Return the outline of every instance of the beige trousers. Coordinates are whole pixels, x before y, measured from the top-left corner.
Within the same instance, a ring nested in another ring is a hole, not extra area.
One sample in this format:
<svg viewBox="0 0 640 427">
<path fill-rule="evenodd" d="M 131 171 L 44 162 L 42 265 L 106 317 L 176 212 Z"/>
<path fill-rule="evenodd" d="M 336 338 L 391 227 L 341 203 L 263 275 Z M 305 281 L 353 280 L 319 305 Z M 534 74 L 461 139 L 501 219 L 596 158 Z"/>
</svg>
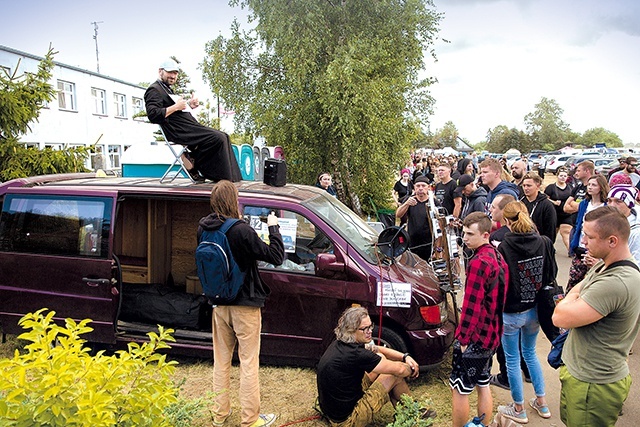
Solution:
<svg viewBox="0 0 640 427">
<path fill-rule="evenodd" d="M 241 415 L 241 427 L 247 427 L 253 424 L 258 418 L 260 411 L 259 360 L 261 324 L 261 311 L 260 307 L 238 306 L 216 306 L 213 311 L 213 318 L 212 323 L 214 355 L 213 384 L 214 393 L 218 393 L 214 402 L 214 414 L 223 416 L 229 413 L 231 409 L 230 392 L 230 372 L 233 353 L 237 341 L 238 344 L 238 354 L 240 362 L 240 378 L 239 399 L 242 410 Z"/>
</svg>

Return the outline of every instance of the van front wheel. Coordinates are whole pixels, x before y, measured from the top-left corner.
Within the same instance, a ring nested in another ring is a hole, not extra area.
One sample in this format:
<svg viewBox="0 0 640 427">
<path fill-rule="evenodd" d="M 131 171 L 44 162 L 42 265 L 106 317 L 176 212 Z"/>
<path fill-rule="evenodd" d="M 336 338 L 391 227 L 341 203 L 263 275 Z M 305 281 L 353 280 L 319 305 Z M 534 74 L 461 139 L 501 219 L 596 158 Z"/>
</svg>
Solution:
<svg viewBox="0 0 640 427">
<path fill-rule="evenodd" d="M 378 345 L 393 349 L 398 351 L 402 353 L 408 353 L 408 348 L 405 342 L 399 334 L 392 330 L 388 328 L 382 327 L 382 330 L 380 342 L 378 342 L 379 331 L 379 327 L 375 325 L 372 334 L 372 338 L 374 342 Z"/>
</svg>

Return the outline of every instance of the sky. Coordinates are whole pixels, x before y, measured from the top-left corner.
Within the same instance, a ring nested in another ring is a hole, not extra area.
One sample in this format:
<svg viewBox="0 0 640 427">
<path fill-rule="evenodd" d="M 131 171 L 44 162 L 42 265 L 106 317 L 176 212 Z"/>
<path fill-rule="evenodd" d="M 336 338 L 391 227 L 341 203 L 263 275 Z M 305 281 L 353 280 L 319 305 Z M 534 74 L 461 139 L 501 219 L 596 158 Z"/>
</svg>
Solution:
<svg viewBox="0 0 640 427">
<path fill-rule="evenodd" d="M 617 134 L 625 144 L 640 143 L 640 2 L 635 0 L 434 0 L 436 10 L 444 15 L 435 46 L 437 61 L 426 55 L 426 75 L 436 77 L 438 82 L 429 89 L 436 101 L 434 115 L 430 117 L 430 130 L 435 132 L 449 121 L 454 123 L 461 137 L 474 144 L 485 139 L 488 130 L 500 124 L 525 130 L 524 118 L 543 97 L 555 100 L 564 111 L 562 118 L 572 130 L 581 133 L 591 128 L 602 127 Z M 189 76 L 200 100 L 214 99 L 197 66 L 203 61 L 206 43 L 219 35 L 228 36 L 232 19 L 237 18 L 246 29 L 247 10 L 229 6 L 226 0 L 191 0 L 185 3 L 164 0 L 138 1 L 0 0 L 0 44 L 43 57 L 51 43 L 58 52 L 54 60 L 96 72 L 96 51 L 93 22 L 98 22 L 98 41 L 100 73 L 133 83 L 150 82 L 157 78 L 158 65 L 168 56 L 175 55 Z"/>
</svg>

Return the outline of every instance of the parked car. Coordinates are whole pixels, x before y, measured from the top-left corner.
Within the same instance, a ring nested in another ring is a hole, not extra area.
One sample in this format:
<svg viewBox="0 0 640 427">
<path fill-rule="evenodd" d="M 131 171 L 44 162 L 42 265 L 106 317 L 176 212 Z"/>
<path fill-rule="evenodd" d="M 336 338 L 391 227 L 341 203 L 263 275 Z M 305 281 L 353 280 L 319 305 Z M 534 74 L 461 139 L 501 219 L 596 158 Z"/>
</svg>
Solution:
<svg viewBox="0 0 640 427">
<path fill-rule="evenodd" d="M 157 324 L 175 329 L 171 352 L 208 357 L 212 356 L 211 309 L 199 286 L 194 286 L 197 220 L 209 213 L 210 184 L 191 184 L 180 177 L 171 184 L 160 184 L 158 179 L 132 178 L 100 178 L 90 174 L 67 174 L 18 179 L 0 184 L 0 332 L 19 335 L 18 320 L 25 314 L 45 307 L 56 312 L 55 320 L 92 318 L 93 331 L 84 337 L 91 342 L 114 347 L 147 340 L 146 333 L 157 329 Z M 262 262 L 259 273 L 272 291 L 263 310 L 261 362 L 314 367 L 329 344 L 335 339 L 333 330 L 342 310 L 357 304 L 367 308 L 375 325 L 373 337 L 381 336 L 382 344 L 410 353 L 423 368 L 440 364 L 453 341 L 457 315 L 448 280 L 423 261 L 416 264 L 408 251 L 393 260 L 385 257 L 376 245 L 378 234 L 351 210 L 324 191 L 314 187 L 290 184 L 277 188 L 253 181 L 236 183 L 244 218 L 261 234 L 267 213 L 275 211 L 288 244 L 285 263 L 277 267 Z"/>
<path fill-rule="evenodd" d="M 547 163 L 546 172 L 549 173 L 557 174 L 557 170 L 559 166 L 564 166 L 567 160 L 571 157 L 573 156 L 569 155 L 556 155 L 549 159 L 548 159 Z"/>
<path fill-rule="evenodd" d="M 620 162 L 616 159 L 612 159 L 608 158 L 606 162 L 599 162 L 595 164 L 595 170 L 597 173 L 604 174 L 605 176 L 612 170 L 618 167 L 619 167 Z"/>
<path fill-rule="evenodd" d="M 604 159 L 603 157 L 594 155 L 578 155 L 576 156 L 572 156 L 566 161 L 564 165 L 570 175 L 574 175 L 573 174 L 577 165 L 583 161 L 588 160 L 595 162 L 596 159 Z M 608 160 L 610 159 L 605 159 Z"/>
</svg>

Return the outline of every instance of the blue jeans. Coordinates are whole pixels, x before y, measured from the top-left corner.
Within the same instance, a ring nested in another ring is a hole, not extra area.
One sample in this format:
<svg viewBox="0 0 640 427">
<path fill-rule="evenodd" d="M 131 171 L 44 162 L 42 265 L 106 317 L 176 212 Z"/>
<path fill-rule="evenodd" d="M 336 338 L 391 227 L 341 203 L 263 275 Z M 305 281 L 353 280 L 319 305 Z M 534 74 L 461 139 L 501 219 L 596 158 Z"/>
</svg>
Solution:
<svg viewBox="0 0 640 427">
<path fill-rule="evenodd" d="M 545 396 L 545 387 L 542 369 L 536 354 L 536 342 L 540 327 L 538 320 L 536 307 L 519 313 L 503 313 L 504 332 L 501 340 L 506 359 L 507 369 L 512 398 L 516 404 L 524 404 L 523 383 L 520 368 L 520 350 L 529 370 L 530 375 L 536 396 Z"/>
</svg>

